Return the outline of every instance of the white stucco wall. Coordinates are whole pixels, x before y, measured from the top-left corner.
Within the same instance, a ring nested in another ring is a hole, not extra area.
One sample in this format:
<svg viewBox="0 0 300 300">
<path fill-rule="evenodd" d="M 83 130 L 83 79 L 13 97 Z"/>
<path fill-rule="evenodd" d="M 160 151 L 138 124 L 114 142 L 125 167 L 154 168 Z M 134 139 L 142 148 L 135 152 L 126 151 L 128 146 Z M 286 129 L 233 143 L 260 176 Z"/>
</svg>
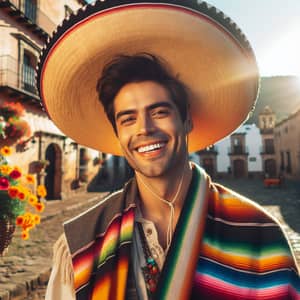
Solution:
<svg viewBox="0 0 300 300">
<path fill-rule="evenodd" d="M 262 171 L 262 161 L 261 157 L 260 152 L 262 148 L 262 141 L 259 129 L 254 123 L 249 125 L 243 125 L 236 130 L 235 133 L 246 133 L 245 140 L 247 149 L 249 153 L 248 160 L 248 172 L 258 172 Z M 230 147 L 230 135 L 214 145 L 217 147 L 218 154 L 217 159 L 217 172 L 227 172 L 228 168 L 230 165 L 230 158 L 228 154 L 228 150 Z"/>
</svg>

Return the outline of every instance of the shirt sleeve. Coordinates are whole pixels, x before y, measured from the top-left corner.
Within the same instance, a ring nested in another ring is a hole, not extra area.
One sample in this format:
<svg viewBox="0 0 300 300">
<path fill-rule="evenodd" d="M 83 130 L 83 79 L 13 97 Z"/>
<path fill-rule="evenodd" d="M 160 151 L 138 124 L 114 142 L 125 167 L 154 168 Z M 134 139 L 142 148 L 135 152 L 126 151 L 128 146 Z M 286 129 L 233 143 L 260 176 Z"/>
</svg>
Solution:
<svg viewBox="0 0 300 300">
<path fill-rule="evenodd" d="M 63 233 L 56 242 L 53 248 L 53 264 L 46 292 L 45 300 L 64 300 L 66 299 L 71 300 L 75 300 L 74 281 L 74 275 L 72 265 L 72 261 L 66 239 Z"/>
</svg>

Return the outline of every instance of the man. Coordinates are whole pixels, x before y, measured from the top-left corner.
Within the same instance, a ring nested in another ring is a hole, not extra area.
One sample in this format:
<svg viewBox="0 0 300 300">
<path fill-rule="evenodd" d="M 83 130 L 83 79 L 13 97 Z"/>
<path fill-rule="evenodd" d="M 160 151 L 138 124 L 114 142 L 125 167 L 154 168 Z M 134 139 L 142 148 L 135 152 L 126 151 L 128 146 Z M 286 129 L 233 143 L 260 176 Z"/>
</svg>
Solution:
<svg viewBox="0 0 300 300">
<path fill-rule="evenodd" d="M 65 232 L 55 245 L 53 268 L 45 299 L 135 299 L 300 299 L 299 271 L 288 243 L 279 225 L 261 208 L 249 200 L 211 181 L 202 169 L 188 161 L 188 153 L 205 147 L 227 135 L 245 119 L 257 97 L 258 75 L 252 50 L 236 26 L 217 11 L 203 3 L 184 1 L 117 2 L 99 2 L 79 12 L 59 28 L 43 53 L 38 74 L 39 90 L 50 117 L 67 134 L 80 143 L 106 152 L 124 156 L 135 171 L 135 177 L 119 191 L 110 196 L 94 207 L 64 225 Z M 78 48 L 75 42 L 85 46 Z"/>
</svg>

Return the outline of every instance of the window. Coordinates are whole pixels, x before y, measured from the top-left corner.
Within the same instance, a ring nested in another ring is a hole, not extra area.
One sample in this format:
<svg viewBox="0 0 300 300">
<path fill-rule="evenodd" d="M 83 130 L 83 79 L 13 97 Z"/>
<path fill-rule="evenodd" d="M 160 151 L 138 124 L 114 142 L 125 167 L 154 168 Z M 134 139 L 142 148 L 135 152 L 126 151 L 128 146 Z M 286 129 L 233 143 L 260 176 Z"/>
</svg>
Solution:
<svg viewBox="0 0 300 300">
<path fill-rule="evenodd" d="M 35 85 L 35 70 L 36 60 L 34 56 L 29 52 L 28 51 L 24 51 L 23 56 L 22 76 L 22 85 L 23 89 L 32 93 L 34 93 L 36 92 Z"/>
<path fill-rule="evenodd" d="M 238 138 L 234 138 L 233 143 L 233 154 L 243 154 L 244 150 L 243 152 L 243 146 L 241 140 Z"/>
<path fill-rule="evenodd" d="M 265 142 L 265 153 L 269 154 L 273 154 L 275 152 L 274 149 L 274 144 L 273 139 L 266 139 Z"/>
<path fill-rule="evenodd" d="M 25 16 L 33 22 L 36 23 L 37 11 L 37 0 L 25 0 L 24 3 L 24 12 Z"/>
<path fill-rule="evenodd" d="M 266 125 L 266 120 L 264 116 L 262 119 L 262 127 L 264 130 L 267 126 Z"/>
<path fill-rule="evenodd" d="M 239 139 L 237 138 L 235 138 L 234 141 L 234 146 L 237 146 L 241 144 Z"/>
</svg>

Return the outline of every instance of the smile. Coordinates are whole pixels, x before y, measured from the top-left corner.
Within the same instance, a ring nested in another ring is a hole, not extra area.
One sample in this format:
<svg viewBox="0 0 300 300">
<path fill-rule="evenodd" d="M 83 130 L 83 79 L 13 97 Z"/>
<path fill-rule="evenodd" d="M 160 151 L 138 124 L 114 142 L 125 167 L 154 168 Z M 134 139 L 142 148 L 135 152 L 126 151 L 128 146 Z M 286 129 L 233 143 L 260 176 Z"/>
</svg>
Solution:
<svg viewBox="0 0 300 300">
<path fill-rule="evenodd" d="M 137 150 L 139 153 L 143 153 L 152 151 L 160 149 L 165 146 L 166 143 L 164 142 L 162 143 L 157 143 L 144 146 L 137 148 Z"/>
</svg>

